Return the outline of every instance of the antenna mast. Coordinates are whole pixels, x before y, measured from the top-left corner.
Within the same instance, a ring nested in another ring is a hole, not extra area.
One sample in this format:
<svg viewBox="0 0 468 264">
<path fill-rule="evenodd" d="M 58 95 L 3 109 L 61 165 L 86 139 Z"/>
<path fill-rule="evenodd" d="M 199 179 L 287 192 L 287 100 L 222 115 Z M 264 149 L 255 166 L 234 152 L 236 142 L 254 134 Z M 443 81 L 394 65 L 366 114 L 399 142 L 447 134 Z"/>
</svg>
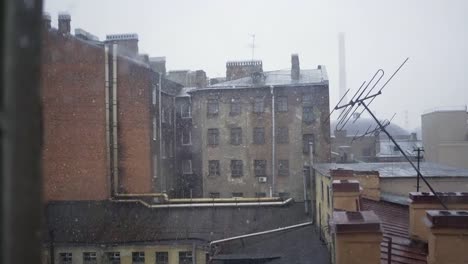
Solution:
<svg viewBox="0 0 468 264">
<path fill-rule="evenodd" d="M 252 50 L 252 59 L 251 59 L 253 62 L 254 58 L 255 42 L 255 34 L 250 34 L 250 35 L 252 38 L 252 44 L 250 46 Z"/>
</svg>

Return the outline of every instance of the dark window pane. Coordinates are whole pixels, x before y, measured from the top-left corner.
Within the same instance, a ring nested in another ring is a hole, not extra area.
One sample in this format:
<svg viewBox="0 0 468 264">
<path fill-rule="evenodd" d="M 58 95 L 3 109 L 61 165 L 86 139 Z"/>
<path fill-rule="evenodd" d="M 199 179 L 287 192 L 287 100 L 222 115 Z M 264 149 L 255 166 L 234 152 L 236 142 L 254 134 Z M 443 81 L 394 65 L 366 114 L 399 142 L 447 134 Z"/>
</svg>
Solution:
<svg viewBox="0 0 468 264">
<path fill-rule="evenodd" d="M 279 112 L 286 112 L 288 111 L 288 107 L 287 96 L 277 96 L 275 102 L 276 100 L 276 111 Z"/>
<path fill-rule="evenodd" d="M 179 252 L 179 264 L 192 264 L 192 252 L 190 251 L 182 251 L 184 252 Z"/>
<path fill-rule="evenodd" d="M 241 192 L 233 192 L 232 195 L 233 198 L 242 198 L 243 197 L 243 193 Z"/>
<path fill-rule="evenodd" d="M 145 253 L 143 252 L 132 252 L 132 263 L 135 264 L 144 264 L 145 260 Z"/>
<path fill-rule="evenodd" d="M 169 259 L 168 252 L 156 252 L 156 264 L 167 264 L 169 263 Z"/>
<path fill-rule="evenodd" d="M 288 127 L 281 127 L 277 128 L 276 142 L 280 144 L 284 144 L 289 142 L 289 136 Z"/>
<path fill-rule="evenodd" d="M 264 138 L 265 131 L 263 127 L 257 127 L 259 128 L 254 128 L 253 133 L 253 138 L 254 144 L 264 144 L 265 142 L 265 136 Z"/>
<path fill-rule="evenodd" d="M 214 146 L 219 144 L 219 130 L 217 129 L 208 129 L 208 145 L 210 145 Z"/>
<path fill-rule="evenodd" d="M 315 120 L 314 112 L 313 111 L 313 107 L 303 107 L 303 122 L 308 123 L 313 123 Z"/>
<path fill-rule="evenodd" d="M 210 192 L 210 198 L 220 198 L 220 193 L 218 192 Z"/>
<path fill-rule="evenodd" d="M 314 147 L 313 149 L 314 153 L 313 154 L 317 153 L 315 151 L 314 135 L 312 134 L 304 134 L 303 137 L 303 153 L 308 154 L 309 154 L 309 147 L 310 149 L 309 143 L 312 143 Z"/>
<path fill-rule="evenodd" d="M 254 167 L 255 175 L 258 176 L 265 176 L 266 174 L 266 167 L 267 163 L 266 160 L 255 160 L 254 163 Z"/>
<path fill-rule="evenodd" d="M 220 174 L 220 165 L 219 160 L 209 160 L 209 165 L 208 163 L 209 169 L 209 175 L 212 176 L 219 176 Z"/>
<path fill-rule="evenodd" d="M 231 176 L 234 177 L 239 177 L 243 176 L 243 161 L 241 160 L 231 160 Z"/>
<path fill-rule="evenodd" d="M 241 103 L 240 99 L 231 99 L 231 104 L 230 115 L 239 115 L 241 112 Z"/>
<path fill-rule="evenodd" d="M 214 99 L 209 99 L 207 103 L 207 114 L 210 115 L 217 115 L 219 111 L 219 104 L 218 100 Z"/>
<path fill-rule="evenodd" d="M 234 145 L 238 145 L 242 144 L 242 129 L 240 128 L 231 128 L 231 144 Z"/>
<path fill-rule="evenodd" d="M 254 100 L 254 104 L 253 111 L 256 113 L 260 113 L 264 112 L 264 98 L 262 97 L 256 97 Z"/>
</svg>

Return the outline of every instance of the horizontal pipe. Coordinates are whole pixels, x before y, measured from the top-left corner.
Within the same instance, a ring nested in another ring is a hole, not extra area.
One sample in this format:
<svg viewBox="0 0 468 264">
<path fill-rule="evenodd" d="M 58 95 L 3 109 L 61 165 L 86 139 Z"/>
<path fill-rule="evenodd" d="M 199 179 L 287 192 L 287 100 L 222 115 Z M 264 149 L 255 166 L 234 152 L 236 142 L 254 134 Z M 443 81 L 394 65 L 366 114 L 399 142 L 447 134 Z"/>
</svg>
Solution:
<svg viewBox="0 0 468 264">
<path fill-rule="evenodd" d="M 268 197 L 250 198 L 237 197 L 233 198 L 189 198 L 169 199 L 168 203 L 206 203 L 231 202 L 266 202 L 281 201 L 283 200 L 279 197 Z"/>
<path fill-rule="evenodd" d="M 303 223 L 285 227 L 282 227 L 275 229 L 264 231 L 253 233 L 237 236 L 223 239 L 217 240 L 210 242 L 210 246 L 220 243 L 250 237 L 266 234 L 283 231 L 287 230 L 306 226 L 311 225 L 313 225 L 313 222 L 305 222 L 307 223 Z"/>
<path fill-rule="evenodd" d="M 157 204 L 153 205 L 146 202 L 138 199 L 118 200 L 113 199 L 110 201 L 119 202 L 138 202 L 149 208 L 183 208 L 206 207 L 236 207 L 259 206 L 283 206 L 290 203 L 294 199 L 290 198 L 284 201 L 270 202 L 245 202 L 241 203 L 237 202 L 213 203 L 195 203 L 173 204 Z"/>
</svg>

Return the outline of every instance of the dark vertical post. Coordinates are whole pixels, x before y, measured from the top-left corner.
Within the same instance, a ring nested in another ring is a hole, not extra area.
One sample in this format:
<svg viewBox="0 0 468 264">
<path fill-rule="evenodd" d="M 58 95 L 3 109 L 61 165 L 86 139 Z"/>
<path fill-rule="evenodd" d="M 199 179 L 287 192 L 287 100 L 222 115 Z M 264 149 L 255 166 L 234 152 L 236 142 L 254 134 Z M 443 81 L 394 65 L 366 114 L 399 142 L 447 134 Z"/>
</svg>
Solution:
<svg viewBox="0 0 468 264">
<path fill-rule="evenodd" d="M 417 192 L 419 192 L 420 186 L 420 160 L 422 159 L 421 152 L 425 151 L 424 150 L 423 148 L 419 147 L 418 147 L 413 150 L 417 152 L 417 167 L 418 171 L 417 178 Z"/>
<path fill-rule="evenodd" d="M 25 1 L 5 0 L 0 3 L 1 35 L 0 72 L 1 150 L 1 158 L 0 162 L 1 176 L 0 181 L 1 203 L 0 250 L 1 258 L 0 263 L 41 263 L 41 221 L 43 209 L 41 198 L 42 183 L 40 169 L 42 129 L 40 99 L 40 56 L 42 21 L 42 0 Z"/>
<path fill-rule="evenodd" d="M 392 238 L 390 237 L 388 237 L 387 254 L 387 258 L 388 264 L 391 264 L 392 262 Z"/>
</svg>

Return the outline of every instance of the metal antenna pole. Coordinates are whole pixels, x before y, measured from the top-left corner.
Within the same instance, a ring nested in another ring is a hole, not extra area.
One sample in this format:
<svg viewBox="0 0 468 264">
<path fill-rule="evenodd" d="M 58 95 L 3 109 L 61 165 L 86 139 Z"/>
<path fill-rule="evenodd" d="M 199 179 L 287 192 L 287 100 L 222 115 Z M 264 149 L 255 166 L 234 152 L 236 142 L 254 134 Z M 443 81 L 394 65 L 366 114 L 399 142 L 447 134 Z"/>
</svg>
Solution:
<svg viewBox="0 0 468 264">
<path fill-rule="evenodd" d="M 363 101 L 360 101 L 360 103 L 367 111 L 377 123 L 381 129 L 389 138 L 402 154 L 405 158 L 417 172 L 417 173 L 425 183 L 441 204 L 447 211 L 447 207 L 436 192 L 428 182 L 422 175 L 420 172 L 419 168 L 416 167 L 399 145 L 394 139 L 387 131 L 376 117 Z"/>
<path fill-rule="evenodd" d="M 424 152 L 424 149 L 422 147 L 418 147 L 413 150 L 417 152 L 417 167 L 419 171 L 420 168 L 420 160 L 422 159 L 421 152 Z M 417 192 L 419 192 L 420 186 L 420 182 L 419 177 L 420 179 L 420 173 L 418 173 L 417 180 Z"/>
</svg>

